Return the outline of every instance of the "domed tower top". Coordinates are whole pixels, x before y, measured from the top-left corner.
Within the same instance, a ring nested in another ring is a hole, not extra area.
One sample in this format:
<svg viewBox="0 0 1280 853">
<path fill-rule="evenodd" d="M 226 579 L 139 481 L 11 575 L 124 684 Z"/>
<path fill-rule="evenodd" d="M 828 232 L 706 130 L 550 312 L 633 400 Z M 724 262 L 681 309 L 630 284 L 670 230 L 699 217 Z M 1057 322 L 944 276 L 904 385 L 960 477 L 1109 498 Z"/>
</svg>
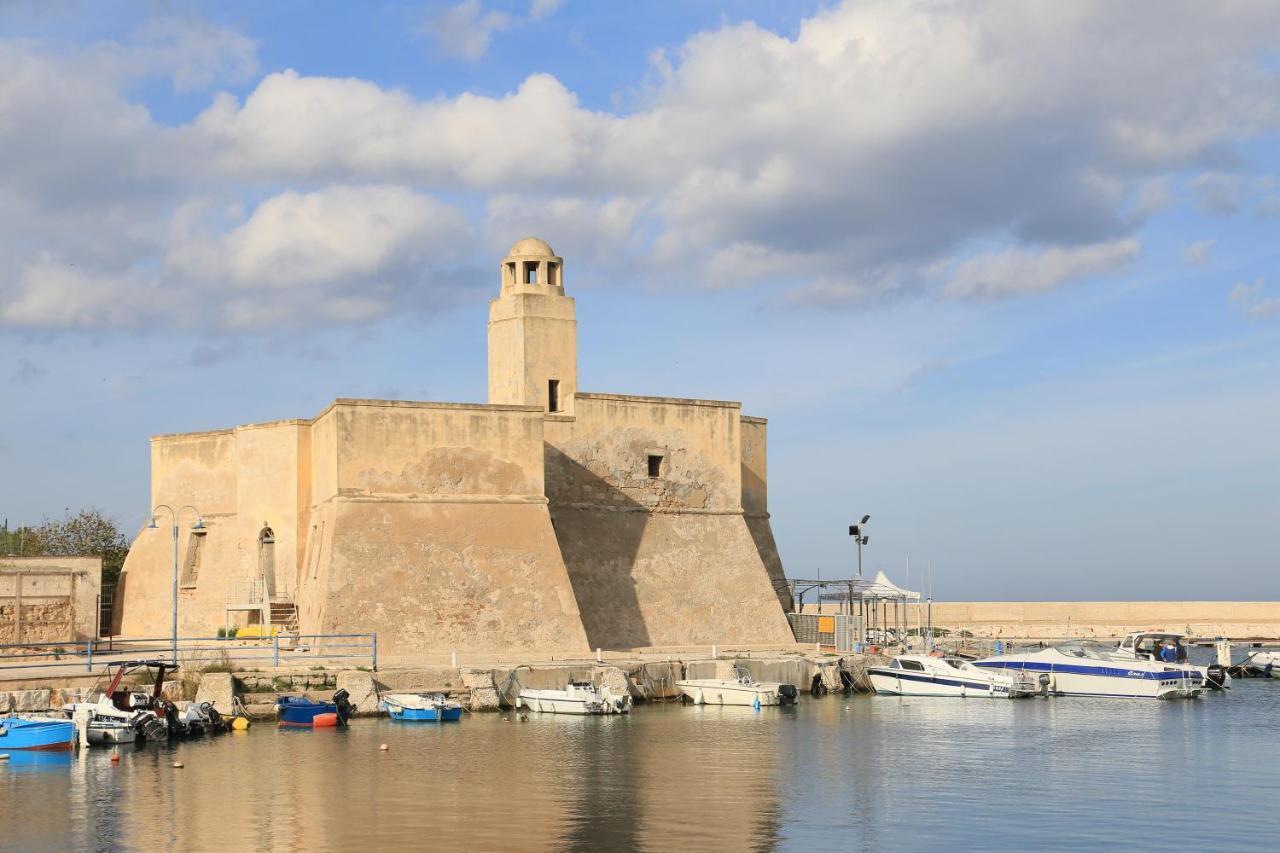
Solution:
<svg viewBox="0 0 1280 853">
<path fill-rule="evenodd" d="M 548 243 L 536 237 L 526 237 L 513 245 L 502 263 L 502 292 L 549 293 L 563 295 L 563 259 L 555 255 L 554 251 Z"/>
</svg>

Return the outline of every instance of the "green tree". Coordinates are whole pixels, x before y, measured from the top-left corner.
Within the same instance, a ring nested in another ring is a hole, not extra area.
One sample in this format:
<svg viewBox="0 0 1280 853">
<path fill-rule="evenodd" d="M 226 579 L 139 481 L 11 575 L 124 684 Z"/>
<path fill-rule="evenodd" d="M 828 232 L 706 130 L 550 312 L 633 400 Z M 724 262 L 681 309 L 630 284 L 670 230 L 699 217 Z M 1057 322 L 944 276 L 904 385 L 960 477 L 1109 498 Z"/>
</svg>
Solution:
<svg viewBox="0 0 1280 853">
<path fill-rule="evenodd" d="M 28 542 L 27 553 L 54 556 L 99 556 L 103 558 L 103 579 L 110 582 L 118 577 L 129 549 L 129 540 L 120 530 L 116 521 L 95 508 L 87 508 L 60 520 L 45 519 L 43 523 L 29 532 L 35 539 L 34 546 Z"/>
</svg>

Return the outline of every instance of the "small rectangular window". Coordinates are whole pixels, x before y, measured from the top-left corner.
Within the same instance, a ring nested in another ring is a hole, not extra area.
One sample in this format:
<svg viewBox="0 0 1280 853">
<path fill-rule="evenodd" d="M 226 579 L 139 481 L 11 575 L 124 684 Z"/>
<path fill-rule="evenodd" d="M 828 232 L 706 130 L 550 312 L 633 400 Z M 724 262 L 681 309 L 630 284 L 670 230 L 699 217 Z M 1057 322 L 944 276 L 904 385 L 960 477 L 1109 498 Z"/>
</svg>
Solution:
<svg viewBox="0 0 1280 853">
<path fill-rule="evenodd" d="M 924 669 L 923 665 L 917 661 L 901 660 L 902 669 L 914 671 L 923 671 Z"/>
<path fill-rule="evenodd" d="M 548 381 L 548 412 L 560 412 L 559 380 L 553 379 Z"/>
<path fill-rule="evenodd" d="M 648 457 L 648 476 L 651 478 L 657 478 L 661 476 L 661 472 L 663 457 L 660 455 L 650 454 Z"/>
<path fill-rule="evenodd" d="M 511 284 L 516 282 L 516 262 L 512 262 L 507 264 L 508 272 L 508 277 Z"/>
<path fill-rule="evenodd" d="M 535 262 L 525 262 L 525 283 L 536 285 L 538 282 L 538 264 Z"/>
<path fill-rule="evenodd" d="M 558 283 L 557 278 L 558 269 L 556 263 L 547 263 L 547 270 L 546 283 L 550 286 L 554 286 Z"/>
</svg>

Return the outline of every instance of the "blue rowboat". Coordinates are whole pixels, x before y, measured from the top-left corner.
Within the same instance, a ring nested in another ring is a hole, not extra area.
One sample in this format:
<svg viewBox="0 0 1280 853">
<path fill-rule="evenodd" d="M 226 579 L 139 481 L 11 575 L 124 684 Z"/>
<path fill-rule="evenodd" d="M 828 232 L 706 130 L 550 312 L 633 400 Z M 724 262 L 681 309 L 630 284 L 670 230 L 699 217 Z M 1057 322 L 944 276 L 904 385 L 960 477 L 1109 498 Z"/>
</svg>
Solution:
<svg viewBox="0 0 1280 853">
<path fill-rule="evenodd" d="M 333 703 L 313 700 L 305 696 L 283 696 L 277 701 L 278 725 L 286 727 L 313 727 L 317 725 L 336 725 L 337 706 Z"/>
<path fill-rule="evenodd" d="M 393 720 L 439 722 L 460 720 L 463 708 L 455 701 L 449 700 L 442 694 L 423 696 L 412 694 L 388 694 L 382 697 L 380 706 Z"/>
<path fill-rule="evenodd" d="M 0 752 L 12 750 L 68 750 L 73 747 L 76 739 L 74 722 L 48 719 L 13 717 L 0 719 Z"/>
</svg>

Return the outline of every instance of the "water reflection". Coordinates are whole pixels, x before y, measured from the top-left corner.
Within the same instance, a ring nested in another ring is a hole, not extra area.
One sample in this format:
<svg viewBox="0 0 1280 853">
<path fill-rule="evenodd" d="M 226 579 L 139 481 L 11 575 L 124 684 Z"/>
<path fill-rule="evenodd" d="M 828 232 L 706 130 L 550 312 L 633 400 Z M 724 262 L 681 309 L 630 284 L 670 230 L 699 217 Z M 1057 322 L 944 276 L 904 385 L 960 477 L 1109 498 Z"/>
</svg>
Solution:
<svg viewBox="0 0 1280 853">
<path fill-rule="evenodd" d="M 765 710 L 648 706 L 625 718 L 478 715 L 453 725 L 417 725 L 360 719 L 348 730 L 278 731 L 268 725 L 202 742 L 124 750 L 116 765 L 104 749 L 83 756 L 18 754 L 0 769 L 0 835 L 12 849 L 333 849 L 337 848 L 602 849 L 915 849 L 946 846 L 997 848 L 1148 845 L 1154 832 L 1188 846 L 1249 849 L 1277 825 L 1272 806 L 1279 778 L 1280 685 L 1254 681 L 1231 693 L 1190 702 L 1042 699 L 1020 701 L 842 697 L 805 701 L 798 708 Z"/>
</svg>

